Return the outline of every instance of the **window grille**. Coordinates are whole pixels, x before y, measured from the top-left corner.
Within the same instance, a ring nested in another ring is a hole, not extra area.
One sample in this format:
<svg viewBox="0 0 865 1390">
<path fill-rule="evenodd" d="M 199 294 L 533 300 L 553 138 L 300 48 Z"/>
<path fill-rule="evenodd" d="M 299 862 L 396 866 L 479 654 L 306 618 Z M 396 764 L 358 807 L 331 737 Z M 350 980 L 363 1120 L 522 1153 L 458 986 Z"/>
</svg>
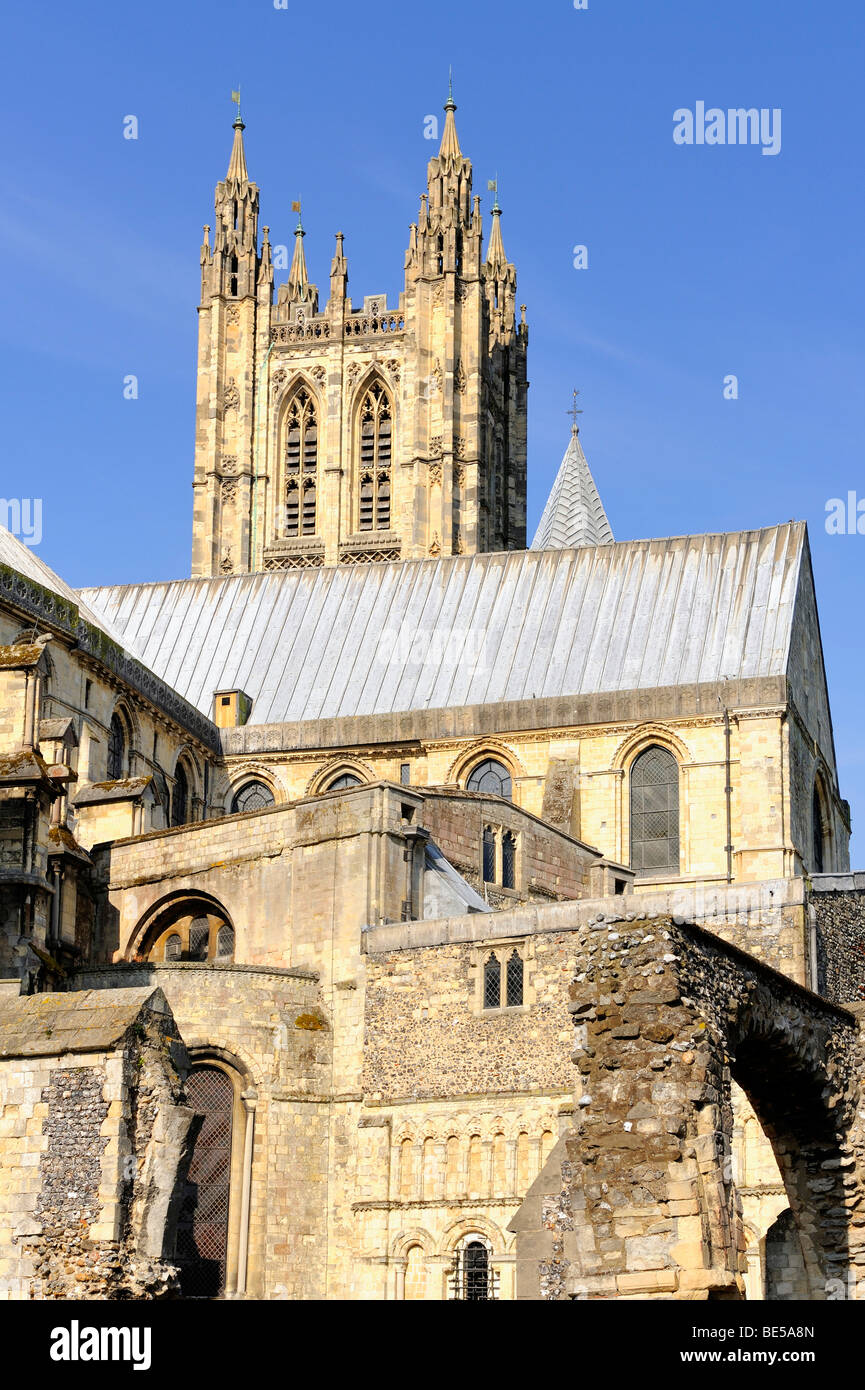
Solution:
<svg viewBox="0 0 865 1390">
<path fill-rule="evenodd" d="M 516 867 L 516 841 L 515 836 L 507 830 L 502 837 L 502 886 L 509 889 L 515 889 Z"/>
<path fill-rule="evenodd" d="M 507 962 L 506 973 L 506 1007 L 516 1007 L 523 1004 L 523 976 L 524 972 L 523 961 L 515 948 Z"/>
<path fill-rule="evenodd" d="M 468 778 L 467 785 L 468 790 L 495 794 L 511 800 L 512 792 L 512 780 L 507 768 L 500 762 L 494 759 L 486 759 L 475 767 Z"/>
<path fill-rule="evenodd" d="M 182 952 L 182 940 L 179 934 L 175 933 L 167 938 L 165 945 L 164 955 L 165 961 L 172 960 L 179 960 Z"/>
<path fill-rule="evenodd" d="M 192 1069 L 186 1084 L 187 1105 L 204 1118 L 197 1137 L 182 1194 L 177 1233 L 177 1262 L 180 1267 L 182 1297 L 216 1298 L 225 1288 L 230 1193 L 233 1088 L 230 1078 L 216 1067 L 200 1067 Z"/>
<path fill-rule="evenodd" d="M 499 1272 L 492 1270 L 489 1250 L 482 1240 L 474 1239 L 468 1241 L 456 1254 L 449 1282 L 451 1299 L 461 1301 L 492 1301 L 498 1299 L 499 1287 Z"/>
<path fill-rule="evenodd" d="M 499 1009 L 501 1001 L 501 966 L 499 961 L 492 953 L 485 963 L 484 970 L 483 1009 Z"/>
<path fill-rule="evenodd" d="M 217 945 L 216 954 L 217 958 L 227 958 L 233 956 L 235 947 L 235 934 L 233 929 L 228 923 L 223 923 L 220 927 L 217 934 Z"/>
<path fill-rule="evenodd" d="M 483 882 L 488 883 L 494 883 L 496 875 L 496 838 L 494 830 L 490 827 L 485 827 L 483 834 Z"/>
<path fill-rule="evenodd" d="M 208 958 L 210 937 L 210 926 L 207 917 L 194 918 L 190 924 L 189 936 L 188 959 L 195 961 L 203 961 Z"/>
<path fill-rule="evenodd" d="M 640 874 L 658 873 L 666 870 L 679 871 L 679 810 L 678 765 L 675 758 L 665 749 L 656 746 L 648 749 L 635 760 L 631 770 L 631 865 Z"/>
<path fill-rule="evenodd" d="M 232 813 L 236 813 L 262 809 L 274 804 L 274 797 L 269 787 L 261 781 L 250 781 L 241 788 L 235 795 L 232 802 Z"/>
</svg>

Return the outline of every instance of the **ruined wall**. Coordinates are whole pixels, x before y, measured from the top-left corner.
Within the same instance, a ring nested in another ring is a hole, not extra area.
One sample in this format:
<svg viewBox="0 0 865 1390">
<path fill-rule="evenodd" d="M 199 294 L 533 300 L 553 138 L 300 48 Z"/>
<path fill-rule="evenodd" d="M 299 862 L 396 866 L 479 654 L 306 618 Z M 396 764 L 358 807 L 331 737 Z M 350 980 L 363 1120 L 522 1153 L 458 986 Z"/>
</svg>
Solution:
<svg viewBox="0 0 865 1390">
<path fill-rule="evenodd" d="M 745 1090 L 773 1147 L 793 1215 L 805 1274 L 800 1296 L 819 1299 L 865 1265 L 861 1225 L 862 1139 L 855 1116 L 864 1061 L 856 1021 L 707 933 L 660 918 L 640 926 L 598 921 L 583 931 L 570 1008 L 576 1028 L 573 1061 L 578 1073 L 574 1127 L 554 1151 L 511 1228 L 518 1233 L 519 1297 L 743 1297 L 745 1288 L 746 1243 L 732 1160 L 732 1079 Z"/>
<path fill-rule="evenodd" d="M 159 1299 L 176 1291 L 176 1271 L 171 1262 L 174 1214 L 171 1198 L 187 1158 L 194 1114 L 181 1104 L 186 1055 L 163 995 L 156 989 L 121 989 L 109 997 L 96 993 L 46 994 L 0 1004 L 0 1153 L 3 1167 L 0 1189 L 0 1292 L 8 1299 Z"/>
<path fill-rule="evenodd" d="M 865 999 L 865 873 L 815 876 L 811 881 L 810 908 L 814 924 L 819 992 L 837 1003 L 851 1003 Z"/>
</svg>

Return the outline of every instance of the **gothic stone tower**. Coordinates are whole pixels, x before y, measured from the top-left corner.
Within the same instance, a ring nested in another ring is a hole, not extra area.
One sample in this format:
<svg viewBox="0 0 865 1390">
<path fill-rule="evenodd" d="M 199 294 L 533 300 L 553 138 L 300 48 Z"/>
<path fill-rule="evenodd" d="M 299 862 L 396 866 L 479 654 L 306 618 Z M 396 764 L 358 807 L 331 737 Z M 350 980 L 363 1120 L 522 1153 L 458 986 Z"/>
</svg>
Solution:
<svg viewBox="0 0 865 1390">
<path fill-rule="evenodd" d="M 234 142 L 226 179 L 216 186 L 214 242 L 204 228 L 199 337 L 192 574 L 199 576 L 524 548 L 526 539 L 526 362 L 528 335 L 524 311 L 516 321 L 516 272 L 505 256 L 497 201 L 485 259 L 480 199 L 472 196 L 472 167 L 461 151 L 450 96 L 439 154 L 431 160 L 418 223 L 412 225 L 405 263 L 405 289 L 396 307 L 388 307 L 385 294 L 366 296 L 357 308 L 347 296 L 348 274 L 341 233 L 337 233 L 327 304 L 320 312 L 317 288 L 308 281 L 302 224 L 298 223 L 289 277 L 275 296 L 272 255 L 267 226 L 258 241 L 259 188 L 248 180 L 240 115 L 234 123 Z"/>
</svg>

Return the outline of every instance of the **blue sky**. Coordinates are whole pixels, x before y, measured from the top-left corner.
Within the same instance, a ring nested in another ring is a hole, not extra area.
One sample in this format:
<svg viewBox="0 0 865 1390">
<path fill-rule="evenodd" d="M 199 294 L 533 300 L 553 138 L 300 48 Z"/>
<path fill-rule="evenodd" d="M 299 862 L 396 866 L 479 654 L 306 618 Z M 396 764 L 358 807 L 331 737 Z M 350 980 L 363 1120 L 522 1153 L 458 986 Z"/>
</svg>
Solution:
<svg viewBox="0 0 865 1390">
<path fill-rule="evenodd" d="M 302 196 L 310 274 L 324 288 L 336 229 L 345 231 L 352 297 L 401 290 L 404 251 L 431 151 L 423 119 L 440 112 L 452 63 L 461 140 L 487 209 L 486 180 L 498 173 L 505 242 L 530 321 L 529 523 L 535 525 L 567 440 L 570 391 L 582 392 L 582 439 L 618 539 L 763 526 L 794 517 L 809 521 L 844 794 L 865 826 L 865 736 L 861 715 L 865 660 L 857 633 L 865 603 L 865 535 L 828 536 L 824 526 L 826 501 L 853 491 L 864 499 L 861 95 L 865 30 L 862 0 L 732 0 L 712 6 L 687 0 L 592 0 L 579 12 L 571 0 L 359 5 L 340 0 L 276 10 L 272 0 L 151 1 L 146 5 L 17 6 L 6 16 L 7 66 L 6 196 L 0 209 L 6 311 L 0 323 L 5 440 L 1 495 L 44 498 L 43 558 L 75 585 L 184 576 L 189 567 L 198 248 L 231 147 L 231 88 L 242 83 L 247 155 L 274 243 L 291 241 L 291 201 Z M 711 106 L 782 109 L 782 149 L 774 158 L 751 146 L 676 146 L 672 138 L 675 109 Z M 139 378 L 139 400 L 122 399 L 126 373 Z M 139 140 L 123 140 L 123 117 L 138 116 Z M 728 374 L 739 377 L 739 399 L 723 399 Z M 588 270 L 572 266 L 577 244 L 588 246 Z"/>
</svg>

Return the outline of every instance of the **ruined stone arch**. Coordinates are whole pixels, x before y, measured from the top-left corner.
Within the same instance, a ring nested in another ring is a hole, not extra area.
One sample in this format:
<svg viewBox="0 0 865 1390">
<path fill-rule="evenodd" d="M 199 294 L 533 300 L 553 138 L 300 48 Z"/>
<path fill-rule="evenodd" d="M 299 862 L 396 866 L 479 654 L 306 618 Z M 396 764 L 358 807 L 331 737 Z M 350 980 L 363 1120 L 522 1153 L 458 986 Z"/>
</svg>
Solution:
<svg viewBox="0 0 865 1390">
<path fill-rule="evenodd" d="M 376 781 L 376 774 L 369 766 L 358 759 L 338 756 L 333 758 L 311 778 L 307 786 L 306 795 L 311 796 L 319 795 L 330 789 L 332 783 L 344 775 L 357 777 L 359 784 L 369 784 Z"/>
</svg>

